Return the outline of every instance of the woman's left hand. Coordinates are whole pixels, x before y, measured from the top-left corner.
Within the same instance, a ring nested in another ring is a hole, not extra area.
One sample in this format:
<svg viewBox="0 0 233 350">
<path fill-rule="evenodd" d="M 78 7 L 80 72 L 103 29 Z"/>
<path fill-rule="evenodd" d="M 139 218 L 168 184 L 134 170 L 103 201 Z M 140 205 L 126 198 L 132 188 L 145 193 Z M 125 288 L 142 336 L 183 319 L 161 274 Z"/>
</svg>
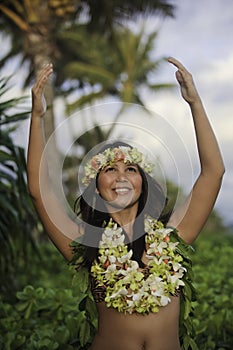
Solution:
<svg viewBox="0 0 233 350">
<path fill-rule="evenodd" d="M 169 59 L 168 57 L 168 62 L 174 65 L 178 69 L 176 72 L 176 78 L 180 86 L 181 90 L 182 98 L 189 103 L 193 103 L 200 99 L 199 95 L 195 86 L 192 76 L 184 66 L 179 61 L 172 57 L 170 57 Z"/>
</svg>

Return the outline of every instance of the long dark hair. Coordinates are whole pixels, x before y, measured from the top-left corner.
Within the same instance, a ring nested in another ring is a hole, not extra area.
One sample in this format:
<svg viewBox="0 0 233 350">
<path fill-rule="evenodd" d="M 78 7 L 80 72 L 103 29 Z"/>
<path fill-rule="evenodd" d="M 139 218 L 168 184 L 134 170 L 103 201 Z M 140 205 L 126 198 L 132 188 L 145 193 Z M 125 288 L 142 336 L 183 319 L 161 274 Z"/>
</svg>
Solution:
<svg viewBox="0 0 233 350">
<path fill-rule="evenodd" d="M 96 189 L 98 186 L 98 174 L 97 178 L 93 180 L 80 196 L 76 199 L 74 209 L 76 214 L 86 223 L 84 230 L 85 230 L 82 240 L 82 244 L 86 246 L 86 252 L 84 257 L 85 265 L 89 268 L 92 264 L 93 260 L 97 258 L 98 254 L 98 247 L 105 225 L 110 221 L 110 216 L 106 209 L 104 202 L 100 196 L 96 194 Z M 144 217 L 146 214 L 161 221 L 166 225 L 172 212 L 167 210 L 167 199 L 162 188 L 159 183 L 139 166 L 138 167 L 142 180 L 142 191 L 139 200 L 138 210 L 133 229 L 133 243 L 131 244 L 127 242 L 133 250 L 133 254 L 132 259 L 137 261 L 142 268 L 143 265 L 141 259 L 145 246 Z M 104 150 L 110 148 L 110 149 L 117 148 L 121 146 L 133 148 L 126 143 L 119 141 L 112 143 L 106 143 L 100 151 L 101 154 Z"/>
</svg>

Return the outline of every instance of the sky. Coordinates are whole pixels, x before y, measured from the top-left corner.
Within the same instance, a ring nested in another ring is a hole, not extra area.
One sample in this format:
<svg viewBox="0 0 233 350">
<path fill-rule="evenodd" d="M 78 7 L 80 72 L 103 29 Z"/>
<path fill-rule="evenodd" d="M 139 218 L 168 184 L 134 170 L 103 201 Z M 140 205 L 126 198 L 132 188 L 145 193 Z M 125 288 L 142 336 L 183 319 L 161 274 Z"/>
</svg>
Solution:
<svg viewBox="0 0 233 350">
<path fill-rule="evenodd" d="M 179 0 L 174 2 L 177 6 L 175 13 L 175 18 L 167 18 L 163 20 L 156 20 L 151 17 L 146 18 L 146 26 L 148 31 L 158 30 L 158 35 L 152 58 L 172 56 L 181 61 L 193 75 L 195 83 L 202 99 L 219 143 L 224 160 L 226 171 L 220 193 L 216 203 L 215 207 L 227 225 L 233 224 L 232 212 L 233 178 L 233 158 L 232 154 L 233 138 L 233 34 L 233 0 Z M 144 92 L 143 99 L 150 110 L 158 117 L 144 119 L 140 126 L 146 126 L 145 134 L 137 132 L 140 138 L 139 143 L 148 138 L 149 133 L 159 127 L 161 132 L 163 128 L 171 135 L 169 146 L 164 145 L 168 141 L 155 131 L 156 146 L 160 143 L 161 152 L 157 154 L 167 159 L 165 172 L 180 179 L 181 183 L 185 183 L 185 190 L 189 191 L 190 183 L 198 172 L 199 166 L 192 123 L 188 106 L 182 99 L 178 88 L 172 91 L 166 92 L 162 91 L 156 95 Z M 176 83 L 174 74 L 175 68 L 164 62 L 156 76 L 156 82 L 169 82 Z M 16 137 L 23 146 L 27 147 L 28 137 L 28 125 L 19 129 Z M 20 79 L 16 76 L 13 94 L 18 93 Z M 59 120 L 62 109 L 58 101 L 57 115 Z M 95 107 L 95 113 L 102 112 L 102 107 Z M 9 73 L 13 66 L 9 66 L 5 68 Z M 4 42 L 6 51 L 9 43 Z M 182 159 L 181 152 L 186 153 Z M 134 127 L 138 130 L 137 121 Z M 23 70 L 17 74 L 24 74 Z"/>
<path fill-rule="evenodd" d="M 192 74 L 196 85 L 203 101 L 220 146 L 226 169 L 221 190 L 215 206 L 227 224 L 233 224 L 232 209 L 233 185 L 233 155 L 232 151 L 233 143 L 233 0 L 179 0 L 174 19 L 167 19 L 159 24 L 159 32 L 154 55 L 161 56 L 173 56 L 182 62 Z M 180 99 L 179 90 L 167 93 L 161 92 L 156 98 L 148 95 L 147 104 L 160 115 L 168 119 L 180 133 L 194 160 L 194 170 L 198 166 L 197 157 L 195 163 L 195 143 L 192 135 L 188 108 Z M 172 81 L 175 70 L 171 67 L 164 65 L 160 72 L 160 77 L 166 81 Z M 153 27 L 153 20 L 149 19 L 149 27 Z"/>
</svg>

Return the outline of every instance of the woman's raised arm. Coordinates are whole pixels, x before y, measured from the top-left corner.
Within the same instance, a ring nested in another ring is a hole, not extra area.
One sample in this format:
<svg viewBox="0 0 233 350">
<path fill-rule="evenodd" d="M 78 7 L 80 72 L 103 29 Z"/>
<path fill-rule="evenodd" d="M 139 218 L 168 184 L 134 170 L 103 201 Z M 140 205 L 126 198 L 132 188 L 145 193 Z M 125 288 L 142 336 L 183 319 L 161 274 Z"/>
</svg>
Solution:
<svg viewBox="0 0 233 350">
<path fill-rule="evenodd" d="M 46 110 L 46 104 L 44 96 L 44 90 L 47 80 L 53 71 L 52 65 L 48 63 L 41 71 L 37 77 L 34 85 L 32 89 L 32 109 L 28 149 L 27 170 L 29 190 L 34 202 L 36 209 L 45 228 L 50 238 L 66 259 L 70 259 L 73 254 L 69 245 L 71 241 L 80 235 L 79 228 L 77 224 L 71 220 L 54 194 L 51 188 L 48 169 L 46 160 L 43 154 L 45 147 L 43 121 Z"/>
<path fill-rule="evenodd" d="M 202 228 L 209 216 L 212 210 L 221 186 L 221 183 L 224 172 L 224 165 L 217 141 L 211 126 L 199 95 L 194 84 L 192 76 L 182 64 L 177 60 L 172 57 L 167 60 L 177 68 L 176 75 L 177 80 L 180 86 L 182 96 L 187 103 L 189 104 L 193 120 L 201 169 L 200 173 L 194 185 L 189 197 L 184 205 L 177 209 L 171 217 L 169 224 L 176 227 L 179 231 L 183 239 L 188 243 L 192 243 L 200 232 Z"/>
</svg>

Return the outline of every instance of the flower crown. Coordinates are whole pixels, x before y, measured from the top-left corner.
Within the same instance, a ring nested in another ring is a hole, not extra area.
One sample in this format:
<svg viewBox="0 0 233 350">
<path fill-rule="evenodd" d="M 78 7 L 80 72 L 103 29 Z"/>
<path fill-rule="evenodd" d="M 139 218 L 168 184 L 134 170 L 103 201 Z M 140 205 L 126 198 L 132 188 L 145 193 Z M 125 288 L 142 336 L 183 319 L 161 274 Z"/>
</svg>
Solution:
<svg viewBox="0 0 233 350">
<path fill-rule="evenodd" d="M 92 158 L 90 160 L 84 167 L 84 176 L 82 179 L 82 183 L 86 186 L 88 186 L 92 180 L 96 178 L 99 171 L 108 165 L 111 165 L 118 161 L 122 161 L 129 164 L 136 164 L 140 166 L 146 173 L 151 173 L 154 167 L 152 163 L 146 161 L 146 157 L 139 151 L 135 148 L 131 148 L 127 146 L 121 146 L 114 148 L 107 148 L 103 153 L 99 153 Z"/>
</svg>

